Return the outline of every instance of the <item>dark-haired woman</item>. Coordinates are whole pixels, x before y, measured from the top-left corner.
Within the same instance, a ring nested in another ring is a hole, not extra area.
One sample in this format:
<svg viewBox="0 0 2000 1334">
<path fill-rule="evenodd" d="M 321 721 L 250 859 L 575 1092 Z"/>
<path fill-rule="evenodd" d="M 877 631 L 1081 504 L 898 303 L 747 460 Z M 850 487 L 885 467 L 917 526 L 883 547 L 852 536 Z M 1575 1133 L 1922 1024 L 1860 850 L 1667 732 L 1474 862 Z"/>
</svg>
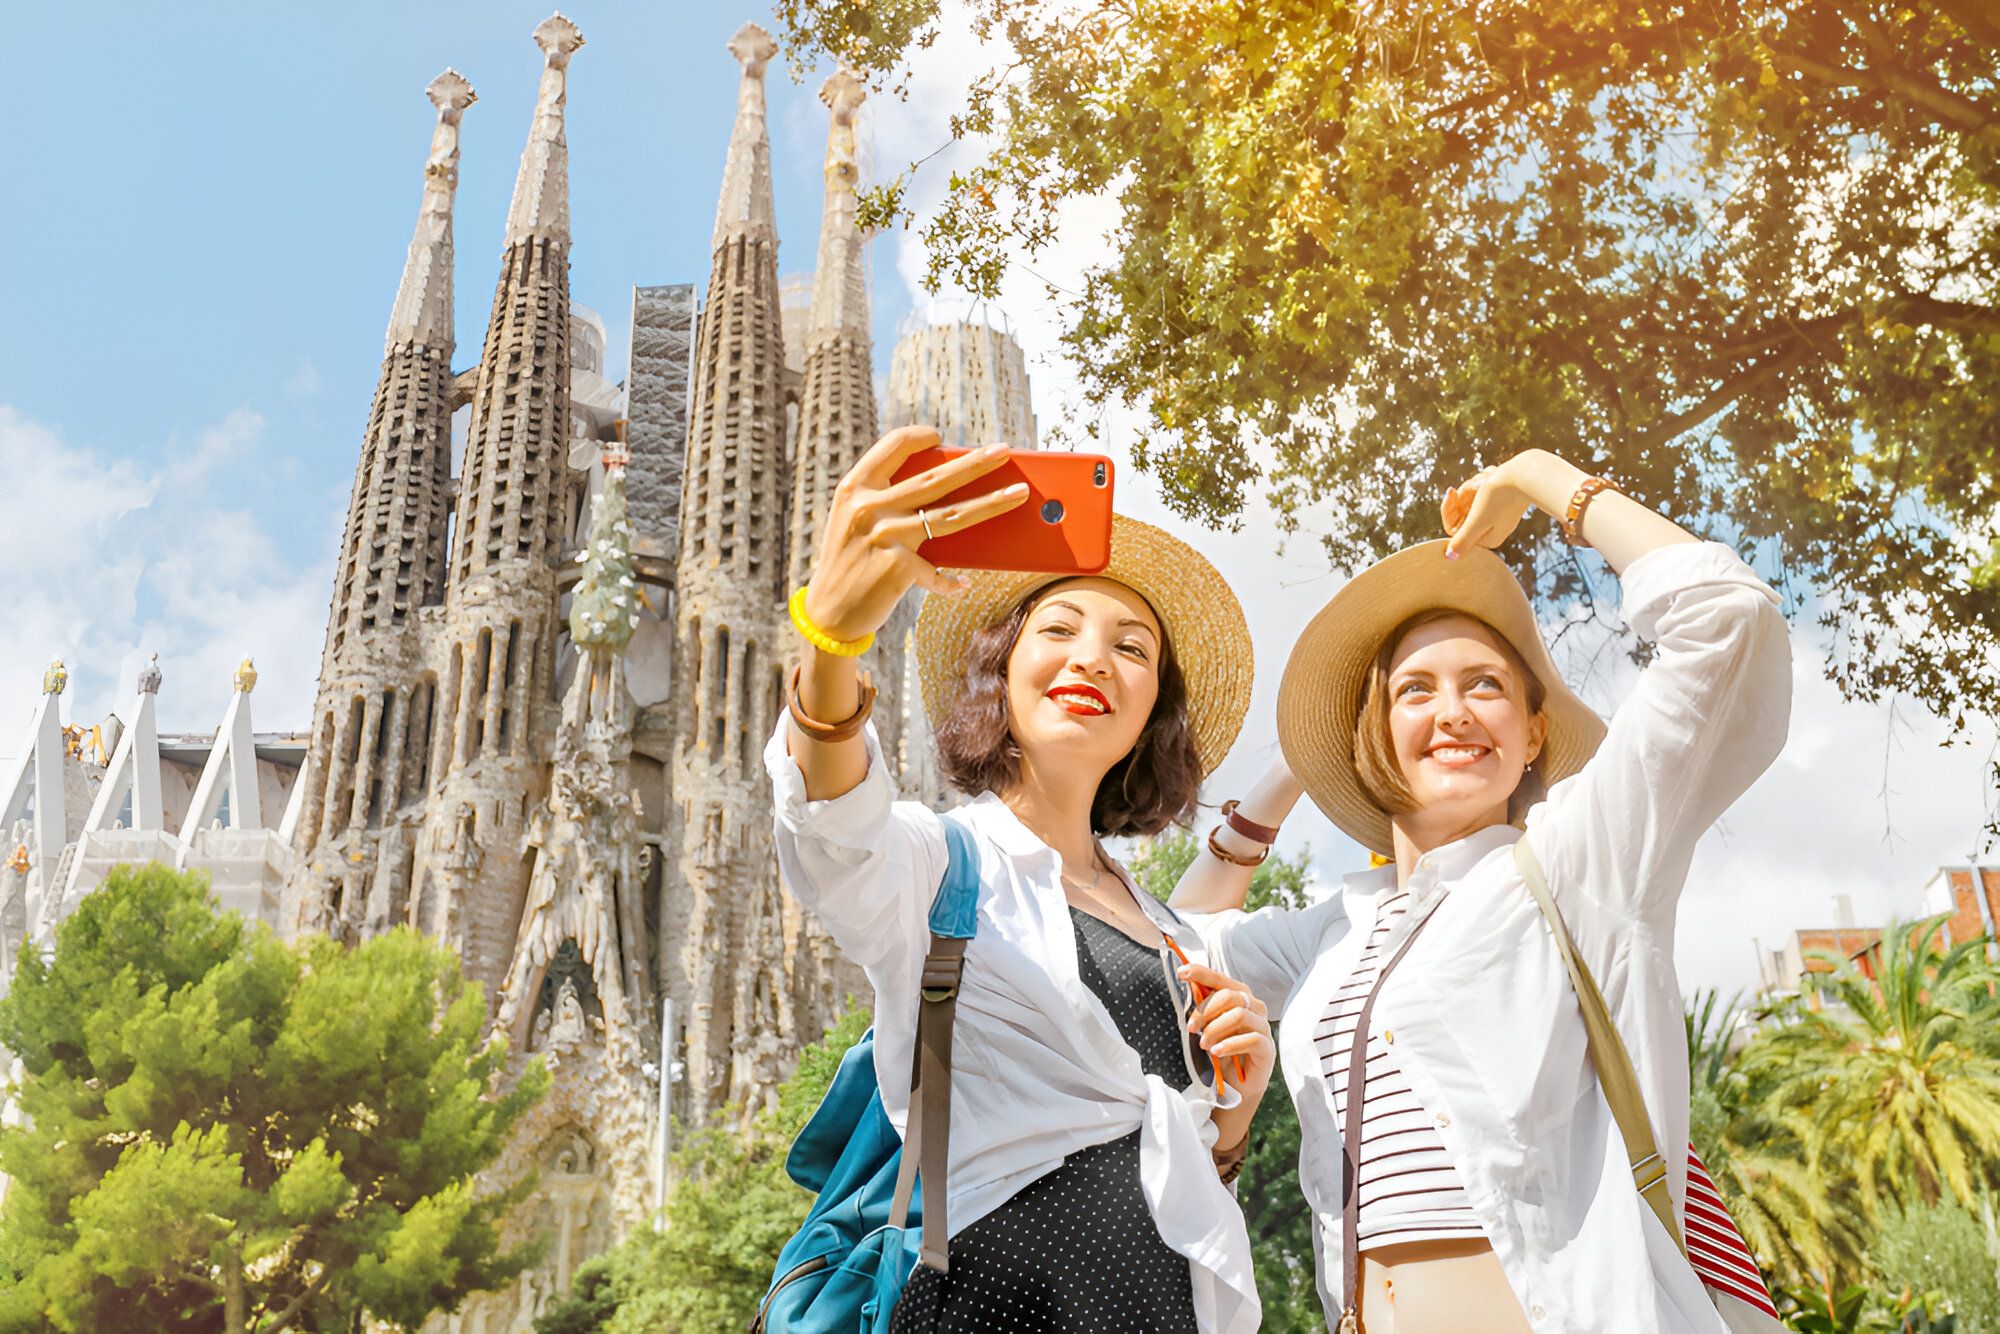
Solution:
<svg viewBox="0 0 2000 1334">
<path fill-rule="evenodd" d="M 893 1313 L 896 1331 L 1254 1331 L 1260 1321 L 1244 1221 L 1221 1176 L 1233 1169 L 1276 1058 L 1263 1006 L 1232 980 L 1202 966 L 1199 941 L 1104 851 L 1102 836 L 1155 833 L 1192 812 L 1199 783 L 1233 741 L 1247 707 L 1252 657 L 1241 610 L 1219 574 L 1191 548 L 1144 524 L 1117 519 L 1110 567 L 1098 578 L 939 572 L 916 553 L 926 535 L 956 532 L 1020 504 L 1025 487 L 952 506 L 943 499 L 1005 462 L 997 447 L 968 454 L 899 484 L 891 479 L 904 459 L 939 442 L 934 430 L 908 427 L 880 440 L 838 486 L 809 583 L 793 601 L 794 622 L 809 645 L 793 686 L 792 711 L 765 753 L 775 792 L 777 845 L 785 881 L 874 985 L 877 1071 L 890 1119 L 903 1126 L 928 911 L 947 862 L 945 834 L 935 811 L 898 800 L 867 717 L 873 699 L 853 660 L 912 584 L 931 590 L 915 630 L 917 660 L 946 775 L 974 800 L 953 814 L 971 829 L 981 860 L 977 934 L 966 951 L 954 1032 L 948 1189 L 949 1272 L 919 1267 Z"/>
<path fill-rule="evenodd" d="M 1786 734 L 1791 682 L 1787 635 L 1774 593 L 1726 546 L 1705 542 L 1558 457 L 1532 450 L 1477 475 L 1444 498 L 1445 540 L 1397 552 L 1349 581 L 1302 632 L 1280 685 L 1278 727 L 1286 765 L 1245 796 L 1235 819 L 1275 826 L 1302 788 L 1340 829 L 1387 861 L 1307 909 L 1228 913 L 1208 924 L 1215 959 L 1282 1006 L 1283 1062 L 1301 1126 L 1300 1180 L 1314 1213 L 1320 1285 L 1329 1325 L 1364 1334 L 1674 1333 L 1778 1328 L 1767 1294 L 1725 1215 L 1689 1209 L 1689 1073 L 1674 955 L 1676 910 L 1697 840 L 1777 755 Z M 1571 542 L 1596 546 L 1622 579 L 1627 620 L 1658 651 L 1608 728 L 1557 675 L 1522 587 L 1494 553 L 1531 505 L 1559 517 Z M 1602 996 L 1637 1078 L 1627 1102 L 1616 1052 L 1590 1039 L 1553 929 L 1530 886 L 1545 888 Z M 1248 876 L 1207 855 L 1184 878 L 1172 901 L 1187 912 L 1235 908 Z M 1651 1153 L 1628 1150 L 1630 1130 L 1649 1122 Z M 1233 824 L 1210 846 L 1241 853 L 1243 833 Z"/>
</svg>

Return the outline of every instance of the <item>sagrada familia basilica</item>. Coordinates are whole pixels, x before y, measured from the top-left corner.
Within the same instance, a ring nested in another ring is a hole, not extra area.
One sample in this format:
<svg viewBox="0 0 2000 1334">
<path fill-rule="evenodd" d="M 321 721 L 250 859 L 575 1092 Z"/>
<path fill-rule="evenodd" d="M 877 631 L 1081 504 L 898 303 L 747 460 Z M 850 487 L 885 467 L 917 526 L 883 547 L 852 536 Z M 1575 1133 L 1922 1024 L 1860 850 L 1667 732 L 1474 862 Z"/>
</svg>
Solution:
<svg viewBox="0 0 2000 1334">
<path fill-rule="evenodd" d="M 571 299 L 565 96 L 582 32 L 558 13 L 533 32 L 543 60 L 536 106 L 507 216 L 493 305 L 476 363 L 456 366 L 452 288 L 460 121 L 476 99 L 470 82 L 449 69 L 425 90 L 436 110 L 416 227 L 393 302 L 333 583 L 316 704 L 303 731 L 255 732 L 249 659 L 214 735 L 161 734 L 155 705 L 170 664 L 148 666 L 128 707 L 97 725 L 63 724 L 64 665 L 51 665 L 16 769 L 0 776 L 0 988 L 22 941 L 50 942 L 56 924 L 119 863 L 152 860 L 207 873 L 222 904 L 291 934 L 318 930 L 354 942 L 405 923 L 455 945 L 520 1065 L 539 1053 L 555 1078 L 495 1175 L 540 1174 L 520 1224 L 548 1230 L 548 1259 L 509 1293 L 482 1295 L 443 1323 L 454 1332 L 523 1331 L 579 1264 L 649 1217 L 668 1189 L 666 1113 L 684 1125 L 763 1106 L 794 1059 L 865 987 L 779 887 L 760 752 L 778 716 L 793 642 L 782 604 L 805 575 L 834 482 L 883 428 L 922 420 L 967 443 L 1035 441 L 1023 355 L 1008 333 L 978 321 L 908 327 L 894 349 L 885 402 L 876 401 L 864 243 L 856 224 L 858 79 L 838 71 L 820 89 L 829 114 L 823 217 L 812 275 L 780 280 L 764 81 L 776 44 L 752 23 L 728 44 L 742 72 L 721 181 L 707 283 L 634 287 L 629 374 L 606 380 L 604 323 Z M 908 681 L 906 620 L 872 650 L 884 745 L 907 793 L 940 797 L 927 730 Z"/>
</svg>

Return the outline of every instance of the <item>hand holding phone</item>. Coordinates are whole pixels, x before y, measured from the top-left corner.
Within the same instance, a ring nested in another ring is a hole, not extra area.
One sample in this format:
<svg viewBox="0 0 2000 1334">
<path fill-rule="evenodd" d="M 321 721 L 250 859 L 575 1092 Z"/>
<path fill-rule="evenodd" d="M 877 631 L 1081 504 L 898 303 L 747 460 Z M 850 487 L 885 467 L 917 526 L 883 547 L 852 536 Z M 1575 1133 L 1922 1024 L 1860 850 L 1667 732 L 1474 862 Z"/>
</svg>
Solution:
<svg viewBox="0 0 2000 1334">
<path fill-rule="evenodd" d="M 916 552 L 938 568 L 1007 570 L 1084 576 L 1101 572 L 1109 563 L 1115 476 L 1113 460 L 1101 455 L 1011 449 L 993 469 L 955 489 L 922 510 L 929 533 Z M 956 523 L 963 508 L 1002 488 L 1026 485 L 1026 501 L 969 526 Z M 941 446 L 911 455 L 896 472 L 897 483 L 952 464 L 976 451 Z"/>
</svg>

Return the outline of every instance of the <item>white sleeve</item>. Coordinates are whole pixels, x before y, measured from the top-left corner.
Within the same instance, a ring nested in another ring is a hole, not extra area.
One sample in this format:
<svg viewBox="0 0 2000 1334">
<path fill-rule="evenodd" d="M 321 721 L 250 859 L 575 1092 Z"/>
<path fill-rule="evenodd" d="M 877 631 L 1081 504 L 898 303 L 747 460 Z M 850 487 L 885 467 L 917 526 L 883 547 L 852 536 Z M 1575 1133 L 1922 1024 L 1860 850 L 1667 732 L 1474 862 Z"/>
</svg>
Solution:
<svg viewBox="0 0 2000 1334">
<path fill-rule="evenodd" d="M 1623 576 L 1625 618 L 1639 636 L 1657 643 L 1656 655 L 1616 714 L 1598 751 L 1578 774 L 1558 784 L 1528 819 L 1528 836 L 1557 894 L 1583 894 L 1616 915 L 1670 922 L 1698 839 L 1777 757 L 1787 736 L 1792 684 L 1788 632 L 1775 595 L 1726 545 L 1705 543 L 1661 547 L 1635 560 Z"/>
<path fill-rule="evenodd" d="M 899 996 L 907 988 L 912 996 L 929 940 L 928 916 L 948 861 L 944 832 L 937 814 L 918 804 L 897 801 L 872 723 L 864 732 L 869 767 L 860 784 L 840 797 L 817 801 L 807 799 L 803 772 L 787 750 L 788 720 L 782 718 L 764 754 L 774 793 L 774 834 L 781 873 L 788 890 L 821 922 L 843 954 L 867 971 L 877 990 Z"/>
<path fill-rule="evenodd" d="M 1312 967 L 1329 921 L 1345 912 L 1337 892 L 1324 901 L 1298 909 L 1271 906 L 1249 914 L 1239 909 L 1205 914 L 1181 913 L 1199 932 L 1213 968 L 1245 984 L 1274 1017 L 1281 1013 L 1293 989 Z"/>
</svg>

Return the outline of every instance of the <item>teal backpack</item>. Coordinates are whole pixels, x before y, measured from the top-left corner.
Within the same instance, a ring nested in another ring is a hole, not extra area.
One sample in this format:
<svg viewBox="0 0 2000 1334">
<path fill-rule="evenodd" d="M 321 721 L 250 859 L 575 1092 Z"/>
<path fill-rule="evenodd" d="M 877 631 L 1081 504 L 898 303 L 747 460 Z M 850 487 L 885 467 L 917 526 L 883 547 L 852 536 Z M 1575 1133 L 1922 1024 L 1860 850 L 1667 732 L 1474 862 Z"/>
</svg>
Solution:
<svg viewBox="0 0 2000 1334">
<path fill-rule="evenodd" d="M 818 1196 L 805 1222 L 779 1254 L 771 1285 L 750 1328 L 753 1334 L 885 1334 L 902 1289 L 918 1262 L 942 1272 L 947 1268 L 945 1179 L 949 1123 L 952 1026 L 965 947 L 976 931 L 978 855 L 969 829 L 946 815 L 948 865 L 929 917 L 931 943 L 923 969 L 905 1142 L 886 1115 L 875 1071 L 873 1028 L 846 1053 L 822 1102 L 796 1138 L 785 1163 L 791 1179 Z M 933 1188 L 926 1210 L 918 1179 Z"/>
</svg>

